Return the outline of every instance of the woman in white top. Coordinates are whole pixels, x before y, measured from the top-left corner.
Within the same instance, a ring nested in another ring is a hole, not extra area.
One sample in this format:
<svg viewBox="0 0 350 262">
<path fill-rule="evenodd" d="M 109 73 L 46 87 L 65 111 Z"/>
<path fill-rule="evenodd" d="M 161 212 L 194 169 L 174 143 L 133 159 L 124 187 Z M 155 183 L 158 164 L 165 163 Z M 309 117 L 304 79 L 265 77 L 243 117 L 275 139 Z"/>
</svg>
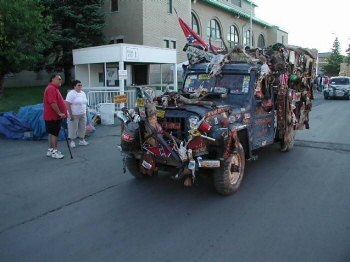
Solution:
<svg viewBox="0 0 350 262">
<path fill-rule="evenodd" d="M 74 89 L 68 92 L 66 99 L 66 103 L 69 115 L 68 124 L 68 136 L 70 140 L 70 147 L 72 148 L 76 147 L 74 140 L 75 140 L 78 136 L 80 140 L 78 144 L 84 146 L 90 144 L 84 140 L 85 136 L 86 129 L 87 111 L 87 98 L 85 93 L 82 89 L 82 82 L 76 79 L 73 83 Z"/>
</svg>

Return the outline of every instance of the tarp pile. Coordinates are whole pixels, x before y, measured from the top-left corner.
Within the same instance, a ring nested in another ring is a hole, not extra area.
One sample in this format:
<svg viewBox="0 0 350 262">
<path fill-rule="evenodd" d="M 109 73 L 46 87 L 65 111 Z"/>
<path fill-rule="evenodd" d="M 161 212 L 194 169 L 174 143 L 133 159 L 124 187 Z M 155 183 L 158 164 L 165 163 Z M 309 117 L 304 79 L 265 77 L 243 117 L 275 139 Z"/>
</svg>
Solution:
<svg viewBox="0 0 350 262">
<path fill-rule="evenodd" d="M 20 108 L 18 114 L 12 112 L 8 112 L 0 113 L 0 138 L 11 139 L 37 140 L 47 139 L 47 135 L 45 127 L 45 122 L 43 118 L 43 104 L 41 104 L 26 106 Z M 65 138 L 65 134 L 63 129 L 61 129 L 58 139 L 63 141 Z"/>
<path fill-rule="evenodd" d="M 4 113 L 0 113 L 0 138 L 17 139 L 21 139 L 24 137 L 24 133 L 30 131 L 31 131 L 31 127 L 26 122 L 19 118 L 18 117 L 14 112 L 2 112 Z"/>
<path fill-rule="evenodd" d="M 43 105 L 42 103 L 40 104 L 21 107 L 17 115 L 18 117 L 30 125 L 31 129 L 33 132 L 31 139 L 36 140 L 47 139 L 47 135 L 45 126 L 45 122 L 43 118 Z M 63 128 L 61 128 L 58 139 L 60 140 L 64 140 L 65 138 L 65 134 Z"/>
</svg>

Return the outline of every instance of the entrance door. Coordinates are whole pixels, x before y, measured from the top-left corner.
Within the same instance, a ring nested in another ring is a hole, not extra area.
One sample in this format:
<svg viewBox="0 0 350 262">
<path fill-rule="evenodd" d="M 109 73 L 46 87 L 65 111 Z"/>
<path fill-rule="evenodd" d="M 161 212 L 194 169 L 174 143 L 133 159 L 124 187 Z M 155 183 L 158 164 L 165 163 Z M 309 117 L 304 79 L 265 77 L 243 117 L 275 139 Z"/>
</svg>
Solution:
<svg viewBox="0 0 350 262">
<path fill-rule="evenodd" d="M 133 65 L 133 84 L 138 85 L 147 85 L 148 83 L 148 65 Z"/>
</svg>

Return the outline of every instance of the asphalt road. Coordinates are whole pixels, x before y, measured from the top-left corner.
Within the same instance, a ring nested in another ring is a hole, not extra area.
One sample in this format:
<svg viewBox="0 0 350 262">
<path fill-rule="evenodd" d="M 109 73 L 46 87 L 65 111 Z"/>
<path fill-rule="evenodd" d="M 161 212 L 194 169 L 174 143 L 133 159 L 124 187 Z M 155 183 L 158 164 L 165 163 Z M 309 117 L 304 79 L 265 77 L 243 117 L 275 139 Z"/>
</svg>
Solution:
<svg viewBox="0 0 350 262">
<path fill-rule="evenodd" d="M 349 133 L 350 101 L 324 101 L 321 95 L 317 92 L 311 117 L 310 130 L 298 131 L 296 145 L 290 153 L 280 153 L 277 145 L 259 151 L 259 160 L 247 163 L 245 176 L 238 194 L 226 197 L 217 194 L 209 180 L 202 180 L 194 187 L 184 187 L 181 182 L 173 181 L 163 173 L 157 179 L 135 180 L 128 172 L 123 174 L 121 157 L 116 147 L 119 140 L 119 126 L 98 126 L 96 131 L 89 139 L 89 147 L 78 147 L 72 150 L 74 159 L 70 159 L 65 140 L 59 142 L 59 147 L 66 156 L 62 161 L 45 157 L 46 141 L 16 141 L 0 140 L 0 261 L 118 261 L 122 262 L 195 261 L 242 261 L 275 262 L 292 261 L 327 262 L 350 261 L 350 138 Z"/>
</svg>

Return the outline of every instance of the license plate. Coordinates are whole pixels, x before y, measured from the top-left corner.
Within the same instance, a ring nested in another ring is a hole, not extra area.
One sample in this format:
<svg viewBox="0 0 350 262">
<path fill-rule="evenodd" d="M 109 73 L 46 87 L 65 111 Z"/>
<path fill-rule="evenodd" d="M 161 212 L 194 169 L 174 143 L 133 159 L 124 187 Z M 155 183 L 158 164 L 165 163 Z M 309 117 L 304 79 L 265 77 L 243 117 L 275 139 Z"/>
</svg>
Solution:
<svg viewBox="0 0 350 262">
<path fill-rule="evenodd" d="M 220 161 L 218 160 L 202 160 L 201 165 L 201 167 L 206 168 L 219 168 L 220 166 Z"/>
<path fill-rule="evenodd" d="M 337 90 L 336 92 L 336 96 L 344 96 L 344 92 L 342 91 Z"/>
</svg>

